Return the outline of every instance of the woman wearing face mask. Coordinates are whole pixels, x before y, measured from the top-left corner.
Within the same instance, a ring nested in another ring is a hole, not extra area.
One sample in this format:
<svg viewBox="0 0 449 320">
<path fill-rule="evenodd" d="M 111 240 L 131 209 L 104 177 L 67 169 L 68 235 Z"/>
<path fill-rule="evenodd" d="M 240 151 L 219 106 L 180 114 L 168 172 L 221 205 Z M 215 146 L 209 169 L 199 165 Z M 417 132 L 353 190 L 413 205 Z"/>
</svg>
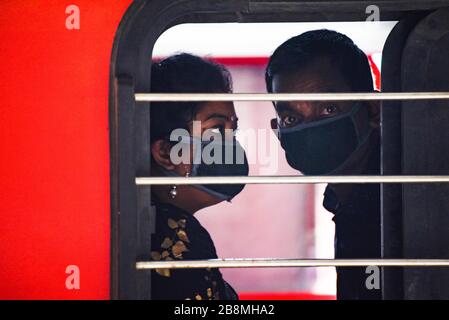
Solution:
<svg viewBox="0 0 449 320">
<path fill-rule="evenodd" d="M 151 104 L 151 132 L 152 176 L 241 176 L 248 175 L 248 166 L 244 152 L 233 134 L 237 128 L 237 119 L 232 102 L 158 102 Z M 216 259 L 217 255 L 211 237 L 194 216 L 196 211 L 224 201 L 229 201 L 243 189 L 244 185 L 165 185 L 152 187 L 152 199 L 156 209 L 156 231 L 152 237 L 151 259 L 158 261 L 208 259 Z M 231 93 L 231 78 L 229 73 L 224 67 L 188 54 L 174 55 L 152 66 L 151 91 L 157 93 Z M 223 279 L 219 269 L 158 269 L 152 272 L 152 299 L 190 299 L 194 300 L 223 299 L 238 299 L 237 294 Z"/>
</svg>

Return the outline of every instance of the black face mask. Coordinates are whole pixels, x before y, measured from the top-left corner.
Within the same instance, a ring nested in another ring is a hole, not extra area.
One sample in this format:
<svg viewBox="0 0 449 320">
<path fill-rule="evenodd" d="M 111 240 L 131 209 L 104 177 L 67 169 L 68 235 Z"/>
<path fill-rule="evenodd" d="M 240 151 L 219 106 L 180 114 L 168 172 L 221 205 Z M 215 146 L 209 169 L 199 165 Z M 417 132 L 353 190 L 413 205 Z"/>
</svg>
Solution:
<svg viewBox="0 0 449 320">
<path fill-rule="evenodd" d="M 195 144 L 191 176 L 202 177 L 227 176 L 248 176 L 249 172 L 249 167 L 245 151 L 235 137 L 231 140 L 216 139 L 211 141 L 201 141 L 196 138 L 189 137 L 189 140 Z M 242 191 L 245 185 L 243 184 L 210 184 L 206 185 L 191 185 L 221 200 L 231 201 L 234 197 Z M 174 171 L 162 171 L 169 176 L 178 176 Z"/>
<path fill-rule="evenodd" d="M 358 102 L 349 112 L 334 117 L 319 121 L 301 124 L 288 128 L 280 128 L 279 132 L 280 136 L 281 144 L 286 153 L 286 157 L 289 165 L 307 175 L 316 175 L 331 174 L 338 170 L 351 156 L 360 147 L 367 141 L 372 129 L 369 125 L 369 120 L 366 116 L 366 122 L 363 127 L 371 128 L 364 133 L 358 132 L 355 120 L 356 114 L 362 110 L 362 105 Z"/>
</svg>

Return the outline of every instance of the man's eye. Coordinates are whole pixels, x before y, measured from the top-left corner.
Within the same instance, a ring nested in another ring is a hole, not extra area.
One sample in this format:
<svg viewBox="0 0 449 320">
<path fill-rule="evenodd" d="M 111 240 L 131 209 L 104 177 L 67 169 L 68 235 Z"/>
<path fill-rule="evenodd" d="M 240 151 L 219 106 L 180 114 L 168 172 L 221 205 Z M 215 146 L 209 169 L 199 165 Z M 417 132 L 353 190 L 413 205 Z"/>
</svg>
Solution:
<svg viewBox="0 0 449 320">
<path fill-rule="evenodd" d="M 296 117 L 292 116 L 288 115 L 290 116 L 286 116 L 281 119 L 281 125 L 284 127 L 289 127 L 295 125 L 298 121 L 298 119 Z"/>
<path fill-rule="evenodd" d="M 322 110 L 321 115 L 332 115 L 336 113 L 337 113 L 338 109 L 337 107 L 333 105 L 328 105 L 330 106 L 327 106 Z"/>
</svg>

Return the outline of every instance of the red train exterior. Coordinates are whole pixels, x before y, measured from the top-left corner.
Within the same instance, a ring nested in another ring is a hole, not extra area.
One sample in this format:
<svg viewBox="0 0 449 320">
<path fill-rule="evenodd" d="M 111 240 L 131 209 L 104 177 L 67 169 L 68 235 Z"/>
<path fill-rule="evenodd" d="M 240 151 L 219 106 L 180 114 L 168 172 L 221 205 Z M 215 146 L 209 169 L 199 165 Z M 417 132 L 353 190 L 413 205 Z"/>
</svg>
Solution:
<svg viewBox="0 0 449 320">
<path fill-rule="evenodd" d="M 0 299 L 109 299 L 110 293 L 110 188 L 108 110 L 109 71 L 113 39 L 119 23 L 131 0 L 78 0 L 74 3 L 80 8 L 80 30 L 67 30 L 66 25 L 66 9 L 72 2 L 59 1 L 1 1 L 0 6 L 0 37 L 3 41 L 1 50 L 0 129 L 0 193 L 2 208 L 0 219 Z M 77 265 L 80 271 L 80 289 L 68 290 L 65 286 L 67 265 Z"/>
</svg>

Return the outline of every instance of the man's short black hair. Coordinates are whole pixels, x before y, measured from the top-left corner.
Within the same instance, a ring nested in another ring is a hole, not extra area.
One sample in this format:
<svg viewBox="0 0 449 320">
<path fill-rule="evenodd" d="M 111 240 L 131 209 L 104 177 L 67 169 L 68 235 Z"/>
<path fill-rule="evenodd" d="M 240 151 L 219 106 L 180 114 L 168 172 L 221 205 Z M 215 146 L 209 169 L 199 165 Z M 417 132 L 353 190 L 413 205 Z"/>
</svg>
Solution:
<svg viewBox="0 0 449 320">
<path fill-rule="evenodd" d="M 367 57 L 364 52 L 359 49 L 349 37 L 335 31 L 320 29 L 306 32 L 289 39 L 277 48 L 272 55 L 268 63 L 265 75 L 266 84 L 268 92 L 272 92 L 272 82 L 275 75 L 280 74 L 286 74 L 298 71 L 320 58 L 325 57 L 330 58 L 332 63 L 338 67 L 348 84 L 354 92 L 368 92 L 373 91 L 373 82 L 370 65 Z"/>
</svg>

